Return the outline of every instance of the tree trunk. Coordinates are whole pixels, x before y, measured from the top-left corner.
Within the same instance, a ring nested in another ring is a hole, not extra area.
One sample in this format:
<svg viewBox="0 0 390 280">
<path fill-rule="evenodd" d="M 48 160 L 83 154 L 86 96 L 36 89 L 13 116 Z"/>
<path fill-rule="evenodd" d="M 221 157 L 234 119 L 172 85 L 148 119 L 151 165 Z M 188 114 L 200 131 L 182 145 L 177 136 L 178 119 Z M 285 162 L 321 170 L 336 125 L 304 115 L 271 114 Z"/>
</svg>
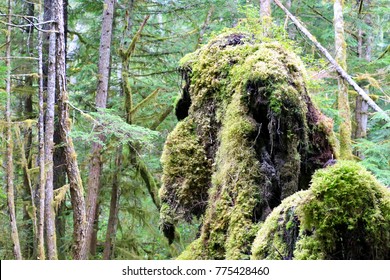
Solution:
<svg viewBox="0 0 390 280">
<path fill-rule="evenodd" d="M 301 32 L 309 39 L 326 58 L 335 68 L 338 74 L 351 85 L 358 94 L 362 96 L 362 97 L 368 104 L 372 108 L 376 111 L 383 113 L 383 111 L 365 92 L 350 76 L 334 59 L 329 53 L 316 39 L 299 21 L 299 20 L 290 13 L 283 5 L 279 0 L 273 0 L 276 4 L 278 6 L 285 12 Z M 387 121 L 390 121 L 390 117 L 384 113 L 383 116 Z"/>
<path fill-rule="evenodd" d="M 74 237 L 73 251 L 74 259 L 84 259 L 86 258 L 84 246 L 85 246 L 85 232 L 86 216 L 83 186 L 77 161 L 77 157 L 72 140 L 70 136 L 70 123 L 68 97 L 66 86 L 65 48 L 65 38 L 63 4 L 63 0 L 56 0 L 57 16 L 58 16 L 57 55 L 56 63 L 57 69 L 57 78 L 59 91 L 58 94 L 59 98 L 58 102 L 60 130 L 61 137 L 64 144 L 65 158 L 68 178 L 70 186 L 71 196 L 71 201 L 73 209 Z"/>
<path fill-rule="evenodd" d="M 53 138 L 55 147 L 53 154 L 53 189 L 56 190 L 66 185 L 66 167 L 64 147 L 61 144 L 60 124 L 57 118 L 54 125 L 54 133 Z M 66 233 L 66 229 L 65 218 L 63 217 L 64 205 L 66 201 L 66 197 L 56 211 L 57 213 L 55 219 L 56 228 L 58 253 L 58 257 L 62 259 L 64 254 L 63 250 L 65 249 L 63 242 Z M 64 14 L 65 50 L 66 52 L 67 36 L 67 2 L 69 1 L 64 1 Z M 58 90 L 57 88 L 57 93 L 55 97 L 55 102 L 57 105 L 59 101 Z M 56 85 L 58 88 L 58 83 Z M 56 113 L 58 114 L 58 109 Z"/>
<path fill-rule="evenodd" d="M 45 221 L 46 239 L 48 258 L 51 259 L 57 259 L 56 233 L 55 228 L 55 217 L 53 205 L 53 161 L 54 141 L 53 137 L 54 133 L 55 98 L 56 84 L 56 32 L 52 32 L 56 30 L 56 26 L 53 22 L 50 29 L 49 44 L 48 69 L 47 96 L 46 105 L 45 128 L 45 159 L 46 175 L 45 198 Z M 55 20 L 55 4 L 52 7 L 52 20 Z"/>
<path fill-rule="evenodd" d="M 107 228 L 105 244 L 104 246 L 103 259 L 108 260 L 113 258 L 114 252 L 114 245 L 116 237 L 117 226 L 118 220 L 119 204 L 120 194 L 120 181 L 122 161 L 122 154 L 123 146 L 118 146 L 115 161 L 115 171 L 113 175 L 111 196 L 109 218 Z"/>
<path fill-rule="evenodd" d="M 106 108 L 110 68 L 110 61 L 112 32 L 115 1 L 113 0 L 105 0 L 103 14 L 103 18 L 101 36 L 99 54 L 100 52 L 98 71 L 98 84 L 95 102 L 98 110 Z M 91 162 L 89 170 L 87 197 L 86 196 L 87 212 L 86 245 L 86 250 L 89 251 L 91 240 L 93 234 L 97 203 L 100 184 L 100 179 L 102 168 L 101 152 L 102 148 L 101 142 L 105 142 L 105 138 L 103 134 L 98 134 L 99 142 L 93 142 L 91 152 L 92 156 L 90 162 Z M 87 252 L 83 252 L 83 254 L 87 254 Z"/>
<path fill-rule="evenodd" d="M 266 17 L 271 17 L 271 0 L 260 0 L 260 19 L 265 21 Z"/>
<path fill-rule="evenodd" d="M 368 106 L 367 101 L 363 100 L 361 96 L 357 96 L 356 99 L 355 115 L 356 129 L 355 134 L 355 138 L 362 138 L 366 137 L 367 132 L 368 110 Z M 363 32 L 361 26 L 359 26 L 358 33 L 358 52 L 359 58 L 363 59 L 364 58 L 367 62 L 371 62 L 372 41 L 372 37 L 371 32 Z M 371 16 L 369 13 L 365 13 L 364 21 L 367 26 L 371 27 L 372 23 Z M 366 0 L 362 7 L 368 8 L 371 1 Z M 369 88 L 367 86 L 366 90 L 368 95 Z"/>
<path fill-rule="evenodd" d="M 16 259 L 21 260 L 22 258 L 21 250 L 18 231 L 17 226 L 15 209 L 14 184 L 13 185 L 14 179 L 13 152 L 13 147 L 11 113 L 11 44 L 11 37 L 12 11 L 11 0 L 8 0 L 8 23 L 6 41 L 6 67 L 7 71 L 6 86 L 7 99 L 5 115 L 6 123 L 6 175 L 7 197 L 8 210 L 9 214 L 11 230 L 11 238 L 13 245 L 13 252 Z"/>
<path fill-rule="evenodd" d="M 339 131 L 340 153 L 340 158 L 345 159 L 350 159 L 352 156 L 352 146 L 351 139 L 352 131 L 350 111 L 349 101 L 348 94 L 348 84 L 339 75 L 338 80 L 338 106 L 339 116 L 341 120 Z M 344 33 L 343 6 L 343 0 L 334 0 L 334 19 L 335 41 L 335 58 L 338 64 L 345 70 L 347 69 L 346 58 L 346 43 Z"/>
<path fill-rule="evenodd" d="M 43 88 L 44 84 L 43 69 L 43 55 L 42 51 L 43 37 L 42 31 L 38 31 L 38 64 L 39 86 L 39 92 L 38 96 L 39 100 L 38 102 L 39 106 L 38 129 L 39 141 L 39 155 L 38 159 L 39 163 L 39 189 L 38 193 L 39 201 L 38 213 L 37 238 L 37 258 L 41 260 L 45 260 L 44 237 L 44 229 L 45 223 L 44 219 L 45 193 L 45 150 L 44 127 L 44 97 Z M 41 9 L 41 5 L 38 6 L 40 7 L 39 14 L 39 22 L 43 21 L 43 18 Z"/>
</svg>

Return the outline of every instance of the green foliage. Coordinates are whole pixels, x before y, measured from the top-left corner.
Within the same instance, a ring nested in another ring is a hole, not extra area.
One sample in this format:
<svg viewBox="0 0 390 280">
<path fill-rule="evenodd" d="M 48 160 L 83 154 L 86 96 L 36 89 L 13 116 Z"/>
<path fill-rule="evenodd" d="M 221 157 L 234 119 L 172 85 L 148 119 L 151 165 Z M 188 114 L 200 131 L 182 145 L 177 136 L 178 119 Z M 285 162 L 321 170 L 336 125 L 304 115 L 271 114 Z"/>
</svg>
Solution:
<svg viewBox="0 0 390 280">
<path fill-rule="evenodd" d="M 361 154 L 362 158 L 362 165 L 375 174 L 379 181 L 388 186 L 390 185 L 390 123 L 386 123 L 379 113 L 377 113 L 371 120 L 369 138 L 358 139 L 357 142 L 356 147 Z"/>
</svg>

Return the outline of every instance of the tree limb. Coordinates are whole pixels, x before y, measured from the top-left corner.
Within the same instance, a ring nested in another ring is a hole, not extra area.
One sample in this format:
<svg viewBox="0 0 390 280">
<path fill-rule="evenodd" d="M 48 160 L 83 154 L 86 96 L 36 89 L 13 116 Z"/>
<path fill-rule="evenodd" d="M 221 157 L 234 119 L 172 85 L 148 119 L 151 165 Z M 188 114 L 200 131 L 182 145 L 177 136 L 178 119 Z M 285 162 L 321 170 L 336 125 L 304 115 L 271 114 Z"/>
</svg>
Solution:
<svg viewBox="0 0 390 280">
<path fill-rule="evenodd" d="M 383 113 L 384 112 L 365 92 L 338 63 L 335 60 L 330 54 L 316 39 L 299 21 L 299 20 L 288 11 L 279 0 L 274 0 L 275 4 L 285 12 L 285 13 L 302 33 L 308 38 L 327 59 L 335 68 L 338 74 L 351 85 L 356 92 L 368 103 L 370 107 L 374 109 L 375 111 Z M 390 117 L 386 114 L 384 114 L 385 119 L 390 122 Z"/>
</svg>

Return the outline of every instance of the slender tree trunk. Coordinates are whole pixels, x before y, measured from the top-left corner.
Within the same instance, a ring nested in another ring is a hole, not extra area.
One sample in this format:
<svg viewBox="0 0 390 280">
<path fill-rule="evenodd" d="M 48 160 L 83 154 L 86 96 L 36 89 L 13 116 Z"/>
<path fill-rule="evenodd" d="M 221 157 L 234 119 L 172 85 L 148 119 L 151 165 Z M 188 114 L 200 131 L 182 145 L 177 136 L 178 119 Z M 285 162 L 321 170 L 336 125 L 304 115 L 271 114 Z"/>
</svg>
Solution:
<svg viewBox="0 0 390 280">
<path fill-rule="evenodd" d="M 73 211 L 74 235 L 74 240 L 73 249 L 74 259 L 84 259 L 87 257 L 82 253 L 86 251 L 83 247 L 85 243 L 85 232 L 86 216 L 83 186 L 77 161 L 77 157 L 72 140 L 70 136 L 70 123 L 68 97 L 66 85 L 65 49 L 65 37 L 63 4 L 63 0 L 56 0 L 58 32 L 57 37 L 57 52 L 56 63 L 58 87 L 59 91 L 58 94 L 59 98 L 58 102 L 60 130 L 61 137 L 64 144 L 65 158 L 68 178 L 70 186 L 71 200 Z"/>
<path fill-rule="evenodd" d="M 45 150 L 44 127 L 44 105 L 43 82 L 43 56 L 42 49 L 43 39 L 43 35 L 41 31 L 38 31 L 38 64 L 39 86 L 39 102 L 38 100 L 39 108 L 38 126 L 39 144 L 39 158 L 38 156 L 39 164 L 39 190 L 38 194 L 39 198 L 38 217 L 37 236 L 37 258 L 41 260 L 45 260 L 44 237 L 44 229 L 45 223 L 44 219 L 45 195 Z M 39 11 L 39 21 L 42 21 L 43 18 L 41 8 L 41 3 L 39 3 L 40 10 Z"/>
<path fill-rule="evenodd" d="M 368 110 L 368 105 L 366 101 L 362 97 L 358 95 L 356 98 L 355 115 L 356 129 L 355 134 L 355 138 L 362 138 L 366 137 L 367 132 Z M 358 52 L 359 58 L 363 59 L 364 58 L 367 62 L 371 62 L 372 41 L 372 37 L 371 32 L 363 32 L 362 28 L 363 27 L 359 26 L 358 33 Z M 364 17 L 364 21 L 367 26 L 371 27 L 372 23 L 371 17 L 370 13 L 366 12 Z M 367 0 L 363 5 L 364 9 L 368 9 L 372 1 Z M 368 94 L 369 88 L 367 85 L 366 92 Z"/>
<path fill-rule="evenodd" d="M 339 115 L 341 120 L 339 132 L 340 152 L 340 158 L 345 159 L 350 159 L 352 156 L 352 142 L 351 144 L 352 132 L 350 110 L 348 94 L 348 83 L 339 76 L 338 79 L 338 105 Z M 346 60 L 346 43 L 344 33 L 343 6 L 343 0 L 334 0 L 334 18 L 335 40 L 335 58 L 339 65 L 346 71 L 347 67 Z"/>
<path fill-rule="evenodd" d="M 11 238 L 13 245 L 13 252 L 16 259 L 21 260 L 22 258 L 21 250 L 18 231 L 17 226 L 15 209 L 14 184 L 13 185 L 14 177 L 13 154 L 13 147 L 11 113 L 11 37 L 12 11 L 11 0 L 8 0 L 8 23 L 6 39 L 6 67 L 7 71 L 6 86 L 7 99 L 5 115 L 6 123 L 6 175 L 7 197 L 7 201 L 10 221 L 11 229 Z"/>
<path fill-rule="evenodd" d="M 362 97 L 368 104 L 372 108 L 376 111 L 382 113 L 384 112 L 365 92 L 350 76 L 335 60 L 330 54 L 316 39 L 299 21 L 299 20 L 288 11 L 279 0 L 273 0 L 277 6 L 283 10 L 293 22 L 300 31 L 308 38 L 325 57 L 334 67 L 338 74 L 351 85 L 358 94 L 362 96 Z M 384 113 L 383 116 L 387 121 L 390 121 L 390 117 Z"/>
<path fill-rule="evenodd" d="M 103 259 L 107 260 L 112 259 L 114 252 L 114 247 L 116 236 L 118 217 L 119 207 L 120 189 L 119 185 L 121 172 L 122 160 L 122 150 L 123 150 L 122 146 L 119 146 L 116 153 L 115 166 L 115 171 L 113 176 L 111 196 L 109 218 L 107 228 L 105 246 L 104 245 Z"/>
<path fill-rule="evenodd" d="M 272 24 L 272 20 L 271 16 L 272 16 L 271 4 L 271 0 L 260 0 L 260 19 L 262 23 L 263 32 L 264 36 L 269 36 L 271 24 Z"/>
<path fill-rule="evenodd" d="M 261 20 L 263 20 L 267 17 L 271 17 L 271 0 L 260 0 L 260 16 Z"/>
<path fill-rule="evenodd" d="M 53 138 L 55 147 L 53 154 L 53 189 L 56 190 L 66 185 L 66 167 L 64 147 L 61 145 L 61 141 L 60 126 L 58 119 L 54 123 L 54 133 Z M 63 258 L 64 252 L 62 251 L 66 249 L 63 243 L 66 232 L 65 218 L 63 216 L 64 205 L 66 201 L 66 196 L 64 200 L 58 208 L 55 220 L 57 240 L 58 254 L 58 258 Z M 66 51 L 67 37 L 67 2 L 69 1 L 64 1 L 64 14 L 65 36 L 65 49 Z M 58 100 L 59 98 L 58 94 L 59 90 L 57 88 L 57 93 L 55 97 L 55 103 L 58 104 Z M 58 83 L 56 85 L 58 88 Z M 58 109 L 56 113 L 58 114 Z"/>
<path fill-rule="evenodd" d="M 107 97 L 109 81 L 110 66 L 111 44 L 114 12 L 115 4 L 115 0 L 105 0 L 104 4 L 102 28 L 99 53 L 100 55 L 98 69 L 98 84 L 95 102 L 98 110 L 106 108 Z M 99 142 L 93 142 L 92 147 L 88 181 L 88 186 L 86 202 L 87 204 L 87 217 L 86 240 L 86 250 L 89 251 L 94 228 L 94 224 L 96 213 L 96 209 L 100 184 L 100 179 L 102 168 L 101 151 L 103 147 L 101 143 L 105 141 L 105 138 L 103 134 L 98 134 Z M 87 254 L 87 252 L 83 252 L 83 254 Z"/>
<path fill-rule="evenodd" d="M 95 256 L 97 251 L 98 239 L 99 220 L 100 212 L 100 204 L 98 200 L 96 207 L 95 215 L 94 220 L 92 236 L 91 237 L 90 248 L 89 252 L 91 256 Z"/>
<path fill-rule="evenodd" d="M 50 259 L 57 259 L 56 229 L 55 228 L 55 215 L 53 205 L 53 163 L 54 141 L 54 125 L 55 105 L 56 83 L 56 24 L 52 22 L 50 30 L 49 45 L 48 68 L 47 96 L 46 105 L 45 128 L 45 157 L 46 175 L 45 198 L 45 219 L 46 241 L 48 257 Z M 52 20 L 55 20 L 55 4 L 52 7 Z"/>
<path fill-rule="evenodd" d="M 30 200 L 32 205 L 32 209 L 36 209 L 34 197 L 34 191 L 32 185 L 30 173 L 32 166 L 32 158 L 31 153 L 33 138 L 32 128 L 30 127 L 26 129 L 24 137 L 26 142 L 26 146 L 22 141 L 22 137 L 19 138 L 20 142 L 23 170 L 23 177 L 24 191 L 26 195 L 26 198 Z M 31 218 L 25 207 L 23 217 L 24 222 L 23 231 L 29 236 L 33 237 L 26 240 L 24 245 L 23 254 L 26 259 L 31 259 L 37 250 L 37 223 L 36 210 L 32 211 Z M 34 57 L 34 38 L 33 33 L 34 29 L 31 24 L 25 31 L 26 33 L 26 46 L 21 49 L 21 54 L 28 53 L 29 57 Z M 24 99 L 24 119 L 30 119 L 34 118 L 33 111 L 33 94 L 28 94 Z M 27 12 L 25 12 L 30 18 L 34 16 L 34 4 L 30 2 L 23 3 L 23 9 Z M 25 79 L 25 83 L 27 87 L 33 88 L 33 82 L 34 80 L 32 76 L 27 76 Z M 31 65 L 28 70 L 32 72 L 35 65 Z M 27 20 L 26 23 L 30 23 Z"/>
</svg>

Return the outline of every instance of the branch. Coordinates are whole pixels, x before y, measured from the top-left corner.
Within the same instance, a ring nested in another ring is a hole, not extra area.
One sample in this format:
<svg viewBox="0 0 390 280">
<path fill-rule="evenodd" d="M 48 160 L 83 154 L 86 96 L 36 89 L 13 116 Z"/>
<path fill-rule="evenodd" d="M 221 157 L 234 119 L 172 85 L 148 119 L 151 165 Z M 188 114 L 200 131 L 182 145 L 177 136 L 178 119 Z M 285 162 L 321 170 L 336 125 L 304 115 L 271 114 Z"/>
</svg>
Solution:
<svg viewBox="0 0 390 280">
<path fill-rule="evenodd" d="M 299 21 L 296 17 L 291 14 L 282 4 L 279 0 L 274 0 L 275 4 L 285 12 L 285 13 L 292 21 L 301 32 L 308 38 L 327 59 L 335 68 L 335 69 L 340 76 L 341 77 L 352 86 L 355 91 L 367 102 L 369 106 L 375 110 L 375 111 L 383 113 L 383 111 L 366 93 L 351 77 L 335 60 L 330 54 L 316 39 Z M 390 122 L 390 117 L 386 114 L 384 114 L 386 120 Z"/>
</svg>

